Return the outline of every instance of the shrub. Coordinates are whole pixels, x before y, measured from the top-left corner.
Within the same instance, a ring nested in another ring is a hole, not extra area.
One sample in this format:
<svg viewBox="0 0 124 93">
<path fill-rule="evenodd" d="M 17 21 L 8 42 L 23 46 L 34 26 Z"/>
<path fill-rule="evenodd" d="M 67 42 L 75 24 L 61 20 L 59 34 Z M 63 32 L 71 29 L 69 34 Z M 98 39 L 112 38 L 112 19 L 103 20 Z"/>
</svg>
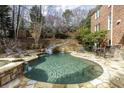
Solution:
<svg viewBox="0 0 124 93">
<path fill-rule="evenodd" d="M 77 31 L 78 34 L 76 35 L 76 39 L 81 42 L 83 41 L 83 37 L 84 37 L 89 34 L 90 34 L 90 30 L 88 28 L 80 27 Z"/>
<path fill-rule="evenodd" d="M 81 27 L 80 27 L 78 31 L 78 35 L 76 37 L 77 40 L 82 43 L 85 49 L 89 51 L 91 51 L 94 45 L 94 43 L 100 44 L 98 43 L 102 42 L 105 38 L 106 34 L 107 31 L 102 30 L 92 33 L 89 28 Z"/>
</svg>

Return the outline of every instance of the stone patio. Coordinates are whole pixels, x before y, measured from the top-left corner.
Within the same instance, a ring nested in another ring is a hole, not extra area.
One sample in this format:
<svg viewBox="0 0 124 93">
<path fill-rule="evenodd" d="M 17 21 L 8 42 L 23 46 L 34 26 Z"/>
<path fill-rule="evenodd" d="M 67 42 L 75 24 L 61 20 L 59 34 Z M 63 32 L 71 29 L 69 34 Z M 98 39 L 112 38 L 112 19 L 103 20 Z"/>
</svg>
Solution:
<svg viewBox="0 0 124 93">
<path fill-rule="evenodd" d="M 30 88 L 123 88 L 124 86 L 124 60 L 122 59 L 118 60 L 111 58 L 106 58 L 106 59 L 102 57 L 96 56 L 94 54 L 90 53 L 83 53 L 71 52 L 72 57 L 73 56 L 82 58 L 87 59 L 93 61 L 97 63 L 102 67 L 104 71 L 102 75 L 95 79 L 91 81 L 83 83 L 75 84 L 53 84 L 44 82 L 40 82 L 28 79 L 27 78 L 23 76 L 21 79 L 21 82 L 18 87 L 23 88 L 27 88 L 25 87 Z"/>
</svg>

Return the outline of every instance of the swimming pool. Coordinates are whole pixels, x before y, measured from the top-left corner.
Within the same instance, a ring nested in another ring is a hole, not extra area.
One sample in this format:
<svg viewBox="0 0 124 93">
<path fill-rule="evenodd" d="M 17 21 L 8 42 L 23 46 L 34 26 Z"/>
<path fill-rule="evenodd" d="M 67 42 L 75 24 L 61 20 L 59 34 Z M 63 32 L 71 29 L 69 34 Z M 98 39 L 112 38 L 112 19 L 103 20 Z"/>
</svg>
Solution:
<svg viewBox="0 0 124 93">
<path fill-rule="evenodd" d="M 94 79 L 100 76 L 103 72 L 103 70 L 101 66 L 95 63 L 85 59 L 75 57 L 70 55 L 71 54 L 65 53 L 57 53 L 59 54 L 54 54 L 50 55 L 46 54 L 43 56 L 42 56 L 35 60 L 31 61 L 29 65 L 31 68 L 31 70 L 26 72 L 24 76 L 30 79 L 45 82 L 57 84 L 74 84 L 86 82 Z"/>
</svg>

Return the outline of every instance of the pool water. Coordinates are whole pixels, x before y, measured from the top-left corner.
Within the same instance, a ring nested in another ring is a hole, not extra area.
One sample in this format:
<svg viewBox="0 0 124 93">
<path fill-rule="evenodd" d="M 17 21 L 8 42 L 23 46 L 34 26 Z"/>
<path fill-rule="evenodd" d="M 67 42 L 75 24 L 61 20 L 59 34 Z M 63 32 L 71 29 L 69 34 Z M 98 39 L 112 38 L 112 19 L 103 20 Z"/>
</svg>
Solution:
<svg viewBox="0 0 124 93">
<path fill-rule="evenodd" d="M 29 65 L 32 69 L 25 74 L 26 77 L 30 79 L 45 82 L 59 84 L 73 84 L 86 82 L 94 79 L 101 75 L 103 72 L 103 70 L 100 65 L 97 64 L 93 62 L 80 58 L 74 57 L 69 54 L 61 53 L 57 54 L 47 55 L 42 56 L 37 59 L 32 61 Z"/>
</svg>

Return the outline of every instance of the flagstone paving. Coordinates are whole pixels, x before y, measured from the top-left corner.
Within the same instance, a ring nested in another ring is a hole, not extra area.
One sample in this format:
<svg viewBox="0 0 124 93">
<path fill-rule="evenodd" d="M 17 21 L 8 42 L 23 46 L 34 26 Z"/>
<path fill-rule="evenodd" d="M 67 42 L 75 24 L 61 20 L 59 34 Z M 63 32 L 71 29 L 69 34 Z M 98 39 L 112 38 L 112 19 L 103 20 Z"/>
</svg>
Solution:
<svg viewBox="0 0 124 93">
<path fill-rule="evenodd" d="M 40 82 L 28 79 L 27 78 L 23 76 L 20 84 L 19 87 L 41 88 L 123 88 L 124 86 L 124 60 L 122 59 L 118 60 L 118 61 L 114 59 L 114 60 L 111 58 L 106 58 L 95 56 L 94 54 L 90 53 L 82 53 L 72 52 L 71 55 L 77 57 L 83 58 L 93 61 L 97 63 L 102 67 L 104 71 L 102 75 L 95 79 L 84 83 L 74 84 L 53 84 L 44 82 Z"/>
</svg>

